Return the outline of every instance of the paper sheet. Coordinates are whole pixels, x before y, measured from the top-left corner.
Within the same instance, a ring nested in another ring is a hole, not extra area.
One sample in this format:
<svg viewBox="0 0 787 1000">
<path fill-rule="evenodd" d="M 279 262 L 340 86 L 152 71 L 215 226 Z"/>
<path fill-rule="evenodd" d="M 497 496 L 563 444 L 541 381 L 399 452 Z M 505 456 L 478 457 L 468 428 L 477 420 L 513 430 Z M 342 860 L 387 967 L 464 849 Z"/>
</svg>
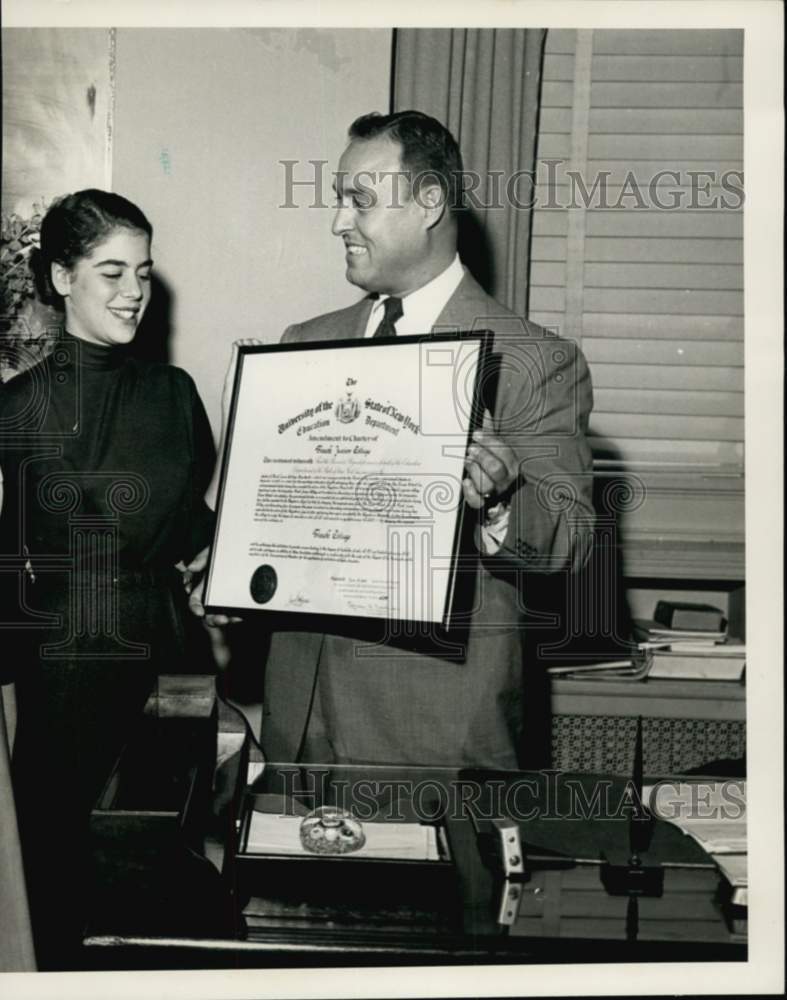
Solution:
<svg viewBox="0 0 787 1000">
<path fill-rule="evenodd" d="M 352 857 L 382 858 L 400 860 L 429 860 L 436 861 L 440 859 L 435 827 L 416 823 L 376 822 L 363 822 L 363 828 L 366 838 L 364 846 L 352 853 Z M 251 818 L 246 851 L 252 853 L 295 855 L 307 855 L 311 854 L 301 844 L 299 834 L 302 816 L 284 816 L 253 811 Z"/>
<path fill-rule="evenodd" d="M 696 841 L 713 859 L 733 887 L 745 887 L 747 883 L 746 786 L 743 779 L 714 782 L 664 782 L 657 786 L 643 786 L 643 800 L 659 818 L 672 823 Z"/>
</svg>

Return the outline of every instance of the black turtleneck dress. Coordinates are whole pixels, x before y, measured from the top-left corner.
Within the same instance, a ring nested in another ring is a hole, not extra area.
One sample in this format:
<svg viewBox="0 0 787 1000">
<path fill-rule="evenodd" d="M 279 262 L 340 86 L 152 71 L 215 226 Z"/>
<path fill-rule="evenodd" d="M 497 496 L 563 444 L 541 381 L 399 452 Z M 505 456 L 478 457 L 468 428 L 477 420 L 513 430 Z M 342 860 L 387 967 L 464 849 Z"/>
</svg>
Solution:
<svg viewBox="0 0 787 1000">
<path fill-rule="evenodd" d="M 18 719 L 12 766 L 39 967 L 59 967 L 81 931 L 84 914 L 86 848 L 89 814 L 160 673 L 183 672 L 185 594 L 176 562 L 187 562 L 210 542 L 214 517 L 202 500 L 216 459 L 210 428 L 192 379 L 177 367 L 134 360 L 125 349 L 94 345 L 64 334 L 48 358 L 0 387 L 0 468 L 3 474 L 3 499 L 0 517 L 0 674 L 16 683 Z"/>
</svg>

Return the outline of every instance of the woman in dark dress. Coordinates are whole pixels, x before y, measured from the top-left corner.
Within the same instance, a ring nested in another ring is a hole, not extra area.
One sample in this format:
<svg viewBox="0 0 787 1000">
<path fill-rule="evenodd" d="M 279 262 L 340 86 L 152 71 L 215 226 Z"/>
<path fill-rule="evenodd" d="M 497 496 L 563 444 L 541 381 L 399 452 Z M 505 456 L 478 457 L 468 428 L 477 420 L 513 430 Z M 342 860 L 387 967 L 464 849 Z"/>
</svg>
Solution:
<svg viewBox="0 0 787 1000">
<path fill-rule="evenodd" d="M 16 681 L 18 726 L 13 756 L 14 784 L 39 968 L 67 967 L 74 955 L 85 918 L 87 832 L 91 810 L 160 673 L 182 670 L 186 597 L 180 570 L 209 543 L 213 516 L 203 499 L 216 458 L 209 424 L 191 377 L 173 366 L 135 360 L 128 350 L 150 299 L 152 227 L 137 206 L 115 194 L 90 189 L 62 198 L 43 219 L 38 267 L 43 287 L 64 312 L 64 329 L 49 357 L 0 388 L 0 465 L 3 475 L 0 547 L 4 596 L 1 614 L 4 680 Z"/>
</svg>

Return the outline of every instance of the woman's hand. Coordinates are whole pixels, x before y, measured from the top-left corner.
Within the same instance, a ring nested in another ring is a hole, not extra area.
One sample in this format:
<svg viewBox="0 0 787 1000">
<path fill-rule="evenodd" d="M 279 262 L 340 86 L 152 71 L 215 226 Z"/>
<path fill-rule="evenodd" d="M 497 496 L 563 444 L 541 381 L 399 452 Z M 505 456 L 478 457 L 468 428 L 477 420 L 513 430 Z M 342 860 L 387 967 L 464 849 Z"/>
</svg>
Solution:
<svg viewBox="0 0 787 1000">
<path fill-rule="evenodd" d="M 203 604 L 204 586 L 204 580 L 203 575 L 206 568 L 211 547 L 205 547 L 186 565 L 181 562 L 177 564 L 177 568 L 181 571 L 185 590 L 189 597 L 189 607 L 193 614 L 204 619 L 206 626 L 215 627 L 240 622 L 241 618 L 222 615 L 207 615 Z"/>
<path fill-rule="evenodd" d="M 186 566 L 182 561 L 178 563 L 176 567 L 181 572 L 184 588 L 189 595 L 192 591 L 196 582 L 206 568 L 210 550 L 209 546 L 205 546 Z"/>
<path fill-rule="evenodd" d="M 222 418 L 225 428 L 229 419 L 229 413 L 237 368 L 240 346 L 261 346 L 264 342 L 257 338 L 242 338 L 233 342 L 232 347 L 230 360 L 224 382 L 222 396 Z"/>
<path fill-rule="evenodd" d="M 233 390 L 238 363 L 239 351 L 240 346 L 260 346 L 263 342 L 256 338 L 242 338 L 233 342 L 230 361 L 225 377 L 222 394 L 221 411 L 221 425 L 217 457 L 212 478 L 205 493 L 205 501 L 212 511 L 216 509 L 220 472 L 222 466 Z"/>
<path fill-rule="evenodd" d="M 229 616 L 222 614 L 206 614 L 203 602 L 205 580 L 201 579 L 192 590 L 189 597 L 189 608 L 194 615 L 203 619 L 205 624 L 211 628 L 220 627 L 241 622 L 242 618 L 234 616 Z"/>
</svg>

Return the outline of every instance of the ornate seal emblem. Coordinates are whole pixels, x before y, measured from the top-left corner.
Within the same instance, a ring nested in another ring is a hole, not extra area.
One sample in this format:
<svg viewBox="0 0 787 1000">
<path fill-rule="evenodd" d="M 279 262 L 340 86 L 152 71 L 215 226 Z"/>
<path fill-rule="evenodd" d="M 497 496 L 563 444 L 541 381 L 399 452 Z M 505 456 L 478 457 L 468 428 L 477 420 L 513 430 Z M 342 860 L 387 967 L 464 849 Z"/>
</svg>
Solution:
<svg viewBox="0 0 787 1000">
<path fill-rule="evenodd" d="M 255 570 L 251 578 L 250 585 L 250 592 L 254 601 L 259 604 L 265 604 L 272 598 L 276 591 L 277 587 L 277 575 L 273 567 L 267 564 L 259 567 Z"/>
<path fill-rule="evenodd" d="M 334 412 L 336 418 L 340 423 L 347 424 L 356 420 L 359 416 L 361 412 L 361 406 L 359 401 L 353 395 L 352 391 L 347 391 L 345 398 L 341 398 L 337 401 Z"/>
<path fill-rule="evenodd" d="M 321 855 L 343 855 L 359 850 L 366 841 L 361 822 L 350 814 L 332 806 L 323 806 L 314 810 L 303 819 L 300 826 L 300 839 L 303 846 L 308 852 Z"/>
</svg>

